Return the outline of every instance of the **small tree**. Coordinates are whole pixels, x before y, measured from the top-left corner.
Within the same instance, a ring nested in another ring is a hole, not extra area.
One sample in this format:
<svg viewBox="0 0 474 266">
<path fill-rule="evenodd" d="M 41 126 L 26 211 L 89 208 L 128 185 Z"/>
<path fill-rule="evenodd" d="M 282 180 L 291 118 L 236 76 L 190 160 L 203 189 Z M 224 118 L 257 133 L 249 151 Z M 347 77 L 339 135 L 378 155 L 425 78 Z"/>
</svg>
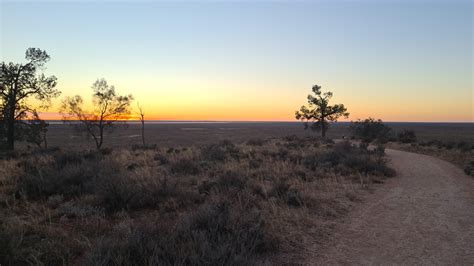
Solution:
<svg viewBox="0 0 474 266">
<path fill-rule="evenodd" d="M 105 79 L 99 79 L 92 85 L 93 93 L 93 101 L 94 109 L 90 111 L 83 110 L 83 99 L 78 95 L 71 97 L 66 97 L 63 102 L 60 111 L 63 115 L 64 122 L 70 122 L 76 129 L 89 135 L 94 139 L 97 149 L 101 148 L 103 144 L 105 131 L 112 132 L 114 127 L 130 117 L 130 105 L 133 99 L 132 95 L 121 96 L 116 93 L 114 86 L 109 86 Z"/>
<path fill-rule="evenodd" d="M 335 122 L 341 117 L 348 118 L 349 114 L 343 104 L 329 105 L 329 101 L 332 97 L 332 92 L 328 92 L 322 93 L 321 86 L 315 85 L 312 88 L 314 96 L 310 94 L 307 98 L 308 100 L 308 107 L 304 106 L 301 107 L 300 110 L 295 112 L 295 118 L 304 122 L 305 128 L 306 129 L 310 127 L 313 130 L 321 130 L 321 134 L 324 139 L 327 130 L 329 126 L 328 121 Z M 311 126 L 307 125 L 312 122 Z"/>
<path fill-rule="evenodd" d="M 15 131 L 22 128 L 17 125 L 19 121 L 27 118 L 28 114 L 35 111 L 31 104 L 27 101 L 33 97 L 42 102 L 42 107 L 47 108 L 52 98 L 59 96 L 60 92 L 54 88 L 58 82 L 55 76 L 46 77 L 43 73 L 39 74 L 39 70 L 43 69 L 45 63 L 49 61 L 50 57 L 46 52 L 37 48 L 28 48 L 25 57 L 28 63 L 22 64 L 11 63 L 2 62 L 0 66 L 0 103 L 2 115 L 2 120 L 0 126 L 4 127 L 3 131 L 6 139 L 6 148 L 13 151 L 15 141 L 21 133 Z"/>
<path fill-rule="evenodd" d="M 145 118 L 144 120 L 145 115 L 142 107 L 138 102 L 137 105 L 139 118 L 141 122 L 141 129 L 142 145 L 145 146 Z"/>
</svg>

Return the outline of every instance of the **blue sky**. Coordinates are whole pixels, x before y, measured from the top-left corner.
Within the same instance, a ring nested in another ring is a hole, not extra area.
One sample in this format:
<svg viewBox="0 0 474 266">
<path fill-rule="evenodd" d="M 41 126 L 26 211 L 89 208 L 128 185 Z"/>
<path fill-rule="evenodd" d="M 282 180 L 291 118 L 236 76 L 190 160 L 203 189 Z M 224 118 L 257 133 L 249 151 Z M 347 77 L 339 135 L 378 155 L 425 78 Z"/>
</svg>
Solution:
<svg viewBox="0 0 474 266">
<path fill-rule="evenodd" d="M 22 62 L 26 47 L 39 47 L 48 51 L 52 58 L 46 73 L 57 75 L 64 95 L 91 95 L 90 86 L 96 78 L 103 77 L 124 93 L 133 93 L 153 118 L 176 119 L 260 120 L 291 120 L 294 111 L 301 106 L 314 83 L 334 92 L 334 103 L 341 102 L 348 105 L 352 120 L 371 116 L 391 121 L 473 121 L 473 5 L 471 1 L 331 1 L 199 2 L 79 2 L 23 2 L 3 1 L 1 5 L 1 60 Z"/>
</svg>

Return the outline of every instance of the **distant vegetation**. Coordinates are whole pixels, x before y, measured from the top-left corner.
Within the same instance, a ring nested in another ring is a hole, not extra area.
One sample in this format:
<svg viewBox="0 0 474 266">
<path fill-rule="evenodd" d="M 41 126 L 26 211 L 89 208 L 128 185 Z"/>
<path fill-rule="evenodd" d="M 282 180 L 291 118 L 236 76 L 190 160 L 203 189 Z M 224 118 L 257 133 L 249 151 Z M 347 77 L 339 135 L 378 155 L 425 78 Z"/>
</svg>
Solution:
<svg viewBox="0 0 474 266">
<path fill-rule="evenodd" d="M 301 106 L 300 110 L 295 112 L 295 118 L 304 122 L 305 129 L 310 128 L 317 131 L 321 131 L 321 135 L 323 138 L 326 136 L 326 132 L 329 126 L 328 122 L 335 122 L 341 117 L 349 118 L 349 114 L 346 107 L 342 104 L 329 105 L 329 101 L 332 97 L 332 92 L 327 92 L 323 93 L 321 90 L 321 86 L 314 85 L 312 89 L 314 95 L 309 94 L 307 98 L 308 102 L 308 106 Z"/>
<path fill-rule="evenodd" d="M 0 174 L 0 201 L 3 206 L 0 211 L 0 261 L 1 265 L 32 264 L 144 265 L 169 264 L 253 265 L 276 260 L 279 255 L 291 257 L 293 262 L 298 262 L 308 235 L 319 238 L 329 229 L 324 224 L 343 215 L 368 187 L 394 175 L 394 171 L 387 166 L 382 152 L 370 151 L 345 142 L 335 144 L 291 136 L 284 139 L 254 140 L 238 145 L 228 140 L 200 147 L 122 150 L 78 151 L 45 150 L 6 161 L 0 161 L 4 170 Z M 316 231 L 308 232 L 309 226 Z"/>
</svg>

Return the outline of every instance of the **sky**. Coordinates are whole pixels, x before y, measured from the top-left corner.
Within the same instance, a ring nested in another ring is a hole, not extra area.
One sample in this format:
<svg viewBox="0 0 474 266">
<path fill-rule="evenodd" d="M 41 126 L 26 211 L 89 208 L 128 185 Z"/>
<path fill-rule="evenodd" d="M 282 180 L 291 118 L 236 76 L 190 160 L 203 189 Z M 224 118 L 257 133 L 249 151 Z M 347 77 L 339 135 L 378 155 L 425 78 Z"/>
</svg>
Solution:
<svg viewBox="0 0 474 266">
<path fill-rule="evenodd" d="M 143 106 L 147 119 L 186 120 L 292 121 L 296 110 L 303 105 L 314 84 L 321 85 L 323 90 L 335 93 L 331 103 L 343 103 L 351 114 L 349 120 L 371 117 L 380 118 L 385 121 L 474 122 L 473 49 L 473 1 L 467 1 L 243 1 L 48 1 L 14 1 L 0 0 L 1 42 L 0 61 L 25 62 L 24 54 L 27 47 L 36 47 L 46 50 L 51 58 L 44 73 L 56 76 L 62 94 L 43 115 L 47 118 L 61 118 L 55 113 L 63 97 L 79 94 L 89 101 L 92 93 L 91 85 L 97 78 L 104 78 L 122 94 L 133 94 L 136 102 Z"/>
</svg>

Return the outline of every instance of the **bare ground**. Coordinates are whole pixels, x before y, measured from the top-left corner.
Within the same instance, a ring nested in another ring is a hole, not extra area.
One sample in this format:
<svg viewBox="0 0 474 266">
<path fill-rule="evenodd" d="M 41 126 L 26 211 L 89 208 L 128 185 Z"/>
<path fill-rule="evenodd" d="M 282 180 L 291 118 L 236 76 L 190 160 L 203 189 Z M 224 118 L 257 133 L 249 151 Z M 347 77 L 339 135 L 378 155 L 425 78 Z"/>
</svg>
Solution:
<svg viewBox="0 0 474 266">
<path fill-rule="evenodd" d="M 368 197 L 365 202 L 358 207 L 336 228 L 333 242 L 328 244 L 326 250 L 318 250 L 313 253 L 318 254 L 308 259 L 308 264 L 379 265 L 474 265 L 474 179 L 465 175 L 460 169 L 445 161 L 424 155 L 388 149 L 386 151 L 392 165 L 398 171 L 398 177 L 390 180 L 373 194 Z"/>
</svg>

